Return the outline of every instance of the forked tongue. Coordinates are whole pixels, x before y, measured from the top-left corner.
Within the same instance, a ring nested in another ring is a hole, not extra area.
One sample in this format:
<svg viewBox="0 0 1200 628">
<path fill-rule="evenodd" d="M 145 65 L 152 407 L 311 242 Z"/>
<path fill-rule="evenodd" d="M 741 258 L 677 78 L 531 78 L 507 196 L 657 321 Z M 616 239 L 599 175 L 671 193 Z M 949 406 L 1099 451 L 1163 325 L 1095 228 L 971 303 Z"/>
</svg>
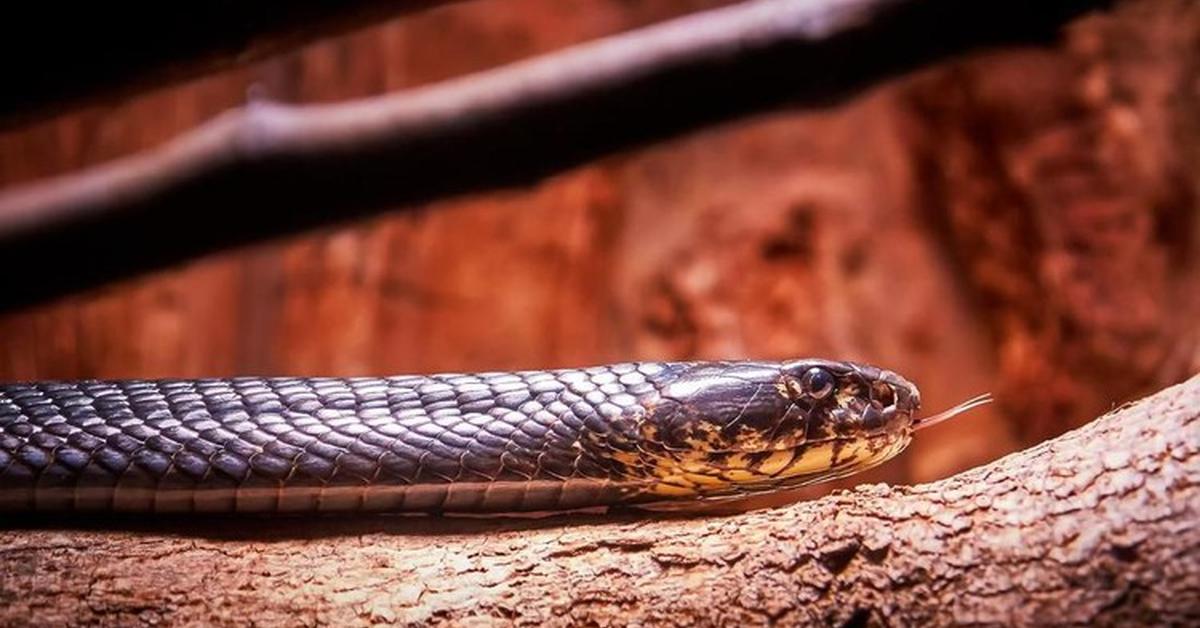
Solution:
<svg viewBox="0 0 1200 628">
<path fill-rule="evenodd" d="M 916 419 L 913 424 L 912 429 L 917 430 L 923 429 L 945 421 L 976 408 L 990 403 L 994 400 L 990 393 L 985 393 L 969 399 L 948 409 L 930 416 Z"/>
</svg>

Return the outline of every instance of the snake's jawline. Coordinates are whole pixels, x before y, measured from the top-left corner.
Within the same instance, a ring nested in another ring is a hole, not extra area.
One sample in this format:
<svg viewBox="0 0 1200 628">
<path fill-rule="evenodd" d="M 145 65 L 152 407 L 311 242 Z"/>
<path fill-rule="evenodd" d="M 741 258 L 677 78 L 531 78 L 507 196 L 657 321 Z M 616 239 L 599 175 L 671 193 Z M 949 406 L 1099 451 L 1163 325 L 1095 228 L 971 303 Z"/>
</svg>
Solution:
<svg viewBox="0 0 1200 628">
<path fill-rule="evenodd" d="M 885 433 L 852 440 L 836 439 L 820 443 L 811 443 L 793 449 L 770 452 L 756 452 L 747 456 L 766 456 L 755 465 L 757 472 L 745 471 L 752 476 L 739 479 L 728 479 L 719 472 L 707 476 L 676 466 L 676 473 L 660 473 L 660 482 L 651 487 L 640 499 L 665 501 L 703 500 L 707 501 L 737 499 L 774 491 L 793 489 L 809 485 L 843 478 L 877 466 L 893 458 L 905 449 L 911 440 L 911 433 L 905 432 Z"/>
</svg>

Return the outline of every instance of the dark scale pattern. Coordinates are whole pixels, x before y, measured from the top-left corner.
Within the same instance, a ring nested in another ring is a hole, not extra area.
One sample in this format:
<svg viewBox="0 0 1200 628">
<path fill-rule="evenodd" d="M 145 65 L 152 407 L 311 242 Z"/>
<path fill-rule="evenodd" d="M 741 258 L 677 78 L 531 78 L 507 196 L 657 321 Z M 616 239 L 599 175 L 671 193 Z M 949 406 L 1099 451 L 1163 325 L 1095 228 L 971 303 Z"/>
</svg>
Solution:
<svg viewBox="0 0 1200 628">
<path fill-rule="evenodd" d="M 0 385 L 0 510 L 241 511 L 374 510 L 542 510 L 616 501 L 634 490 L 623 465 L 606 451 L 634 441 L 635 420 L 654 402 L 665 378 L 682 365 L 645 363 L 572 370 L 373 378 L 251 378 L 197 380 L 52 382 Z"/>
</svg>

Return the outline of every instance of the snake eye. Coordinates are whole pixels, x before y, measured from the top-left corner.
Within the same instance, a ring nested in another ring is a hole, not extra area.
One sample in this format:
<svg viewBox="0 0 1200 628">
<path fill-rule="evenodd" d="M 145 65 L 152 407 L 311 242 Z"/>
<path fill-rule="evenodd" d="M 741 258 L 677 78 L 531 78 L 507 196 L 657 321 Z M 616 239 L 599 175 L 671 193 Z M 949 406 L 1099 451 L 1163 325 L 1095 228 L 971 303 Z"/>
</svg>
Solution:
<svg viewBox="0 0 1200 628">
<path fill-rule="evenodd" d="M 815 399 L 822 399 L 826 397 L 833 391 L 835 382 L 833 376 L 827 371 L 818 367 L 814 367 L 805 372 L 801 378 L 801 383 L 804 390 L 809 396 Z"/>
</svg>

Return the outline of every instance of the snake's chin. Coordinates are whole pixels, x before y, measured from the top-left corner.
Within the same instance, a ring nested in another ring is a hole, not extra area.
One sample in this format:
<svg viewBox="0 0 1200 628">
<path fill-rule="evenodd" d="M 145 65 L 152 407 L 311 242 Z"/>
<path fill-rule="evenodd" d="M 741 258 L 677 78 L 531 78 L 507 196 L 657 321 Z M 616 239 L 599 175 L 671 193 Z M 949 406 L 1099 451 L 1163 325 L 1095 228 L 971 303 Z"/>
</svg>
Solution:
<svg viewBox="0 0 1200 628">
<path fill-rule="evenodd" d="M 872 439 L 880 441 L 877 447 L 861 447 L 865 441 L 858 441 L 854 446 L 838 450 L 823 446 L 800 448 L 794 451 L 796 461 L 765 481 L 747 483 L 738 487 L 738 492 L 748 495 L 783 489 L 792 489 L 848 477 L 879 465 L 895 456 L 907 446 L 907 441 Z"/>
</svg>

